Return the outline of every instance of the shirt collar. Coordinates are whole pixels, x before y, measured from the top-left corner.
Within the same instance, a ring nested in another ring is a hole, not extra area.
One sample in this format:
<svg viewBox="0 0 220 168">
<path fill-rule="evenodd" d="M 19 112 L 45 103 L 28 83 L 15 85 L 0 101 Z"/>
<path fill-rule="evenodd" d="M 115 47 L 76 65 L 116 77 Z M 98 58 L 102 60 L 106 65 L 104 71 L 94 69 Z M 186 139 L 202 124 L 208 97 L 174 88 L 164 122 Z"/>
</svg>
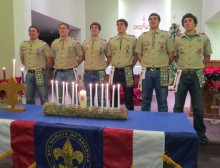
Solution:
<svg viewBox="0 0 220 168">
<path fill-rule="evenodd" d="M 29 43 L 33 42 L 33 43 L 39 40 L 38 38 L 34 40 L 30 40 L 28 41 Z"/>
<path fill-rule="evenodd" d="M 119 36 L 119 34 L 117 35 L 117 39 L 121 39 L 122 38 L 126 39 L 128 35 L 126 32 L 123 36 Z"/>
<path fill-rule="evenodd" d="M 151 34 L 155 34 L 153 33 L 158 34 L 159 34 L 160 30 L 159 29 L 155 31 L 149 30 L 150 35 Z"/>
<path fill-rule="evenodd" d="M 60 41 L 65 40 L 65 41 L 71 38 L 68 36 L 64 38 L 60 37 L 59 40 Z"/>
<path fill-rule="evenodd" d="M 90 37 L 90 40 L 93 40 L 98 41 L 99 39 L 99 37 Z"/>
<path fill-rule="evenodd" d="M 184 32 L 181 37 L 187 37 L 187 36 L 186 32 Z M 199 33 L 195 32 L 194 36 L 200 36 Z"/>
</svg>

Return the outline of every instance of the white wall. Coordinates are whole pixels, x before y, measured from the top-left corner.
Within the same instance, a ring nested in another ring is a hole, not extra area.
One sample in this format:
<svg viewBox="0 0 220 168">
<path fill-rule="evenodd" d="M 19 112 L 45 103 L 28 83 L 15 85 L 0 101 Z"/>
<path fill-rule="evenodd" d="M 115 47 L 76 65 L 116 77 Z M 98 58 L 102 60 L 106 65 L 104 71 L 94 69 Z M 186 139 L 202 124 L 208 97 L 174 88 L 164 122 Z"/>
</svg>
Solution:
<svg viewBox="0 0 220 168">
<path fill-rule="evenodd" d="M 0 3 L 0 18 L 1 22 L 0 41 L 0 46 L 2 47 L 0 51 L 0 68 L 5 67 L 6 67 L 7 72 L 5 77 L 10 78 L 12 75 L 12 61 L 15 57 L 16 61 L 16 70 L 17 68 L 16 74 L 17 76 L 21 75 L 20 69 L 21 67 L 19 52 L 20 45 L 23 41 L 27 39 L 27 29 L 31 22 L 30 17 L 30 10 L 31 12 L 30 4 L 29 0 L 18 0 L 20 1 L 14 0 L 1 0 Z M 2 79 L 2 73 L 0 73 L 0 79 Z"/>
<path fill-rule="evenodd" d="M 32 10 L 43 14 L 53 18 L 62 21 L 60 22 L 65 22 L 80 29 L 81 29 L 80 34 L 80 41 L 84 39 L 85 37 L 85 0 L 31 0 L 32 6 Z"/>
<path fill-rule="evenodd" d="M 220 1 L 218 0 L 203 0 L 203 12 L 204 22 L 208 21 L 210 18 L 220 11 L 220 7 L 219 3 Z"/>
<path fill-rule="evenodd" d="M 123 18 L 127 20 L 129 25 L 127 31 L 127 33 L 135 35 L 137 37 L 144 32 L 148 30 L 146 29 L 134 29 L 135 24 L 136 25 L 141 25 L 145 24 L 148 25 L 148 16 L 152 13 L 157 13 L 159 14 L 161 18 L 160 27 L 161 29 L 168 30 L 170 26 L 170 16 L 171 12 L 170 9 L 171 3 L 170 5 L 171 0 L 134 0 L 118 0 L 119 2 L 119 18 Z"/>
<path fill-rule="evenodd" d="M 203 24 L 204 22 L 203 28 L 205 33 L 209 36 L 212 46 L 213 54 L 211 55 L 211 59 L 214 60 L 220 60 L 220 52 L 219 48 L 220 40 L 220 19 L 218 16 L 215 20 L 214 22 L 212 18 L 213 17 L 220 12 L 220 9 L 219 0 L 203 0 Z"/>
<path fill-rule="evenodd" d="M 172 0 L 171 3 L 171 20 L 172 24 L 174 22 L 180 24 L 178 25 L 183 25 L 181 23 L 182 16 L 186 14 L 186 13 L 190 13 L 194 14 L 197 18 L 198 20 L 198 24 L 196 28 L 198 32 L 201 32 L 202 30 L 202 24 L 203 26 L 202 20 L 203 22 L 202 15 L 202 5 L 203 5 L 201 0 Z M 181 32 L 184 32 L 184 28 L 181 26 L 180 26 L 181 30 Z"/>
<path fill-rule="evenodd" d="M 28 33 L 28 29 L 31 24 L 31 1 L 29 0 L 24 0 L 16 1 L 18 0 L 13 0 L 14 14 L 14 34 L 15 52 L 14 50 L 16 62 L 16 66 L 17 72 L 16 70 L 16 75 L 20 76 L 21 74 L 20 68 L 23 67 L 23 66 L 20 61 L 20 56 L 19 54 L 20 50 L 20 46 L 22 42 L 29 39 Z"/>
<path fill-rule="evenodd" d="M 85 19 L 86 23 L 86 35 L 87 39 L 90 35 L 90 31 L 89 28 L 91 23 L 95 21 L 100 23 L 102 28 L 101 29 L 100 36 L 103 38 L 108 39 L 111 37 L 116 35 L 117 33 L 116 25 L 116 21 L 118 18 L 118 0 L 86 0 L 85 7 L 85 11 L 86 15 Z"/>
</svg>

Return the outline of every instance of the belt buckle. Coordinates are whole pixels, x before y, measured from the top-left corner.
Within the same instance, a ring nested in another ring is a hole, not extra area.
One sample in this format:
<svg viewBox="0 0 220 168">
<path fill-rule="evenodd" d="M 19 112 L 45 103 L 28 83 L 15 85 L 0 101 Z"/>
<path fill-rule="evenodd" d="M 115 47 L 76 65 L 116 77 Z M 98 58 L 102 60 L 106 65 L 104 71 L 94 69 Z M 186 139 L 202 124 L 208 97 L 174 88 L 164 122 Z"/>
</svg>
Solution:
<svg viewBox="0 0 220 168">
<path fill-rule="evenodd" d="M 150 67 L 150 71 L 155 71 L 157 69 L 154 67 Z"/>
</svg>

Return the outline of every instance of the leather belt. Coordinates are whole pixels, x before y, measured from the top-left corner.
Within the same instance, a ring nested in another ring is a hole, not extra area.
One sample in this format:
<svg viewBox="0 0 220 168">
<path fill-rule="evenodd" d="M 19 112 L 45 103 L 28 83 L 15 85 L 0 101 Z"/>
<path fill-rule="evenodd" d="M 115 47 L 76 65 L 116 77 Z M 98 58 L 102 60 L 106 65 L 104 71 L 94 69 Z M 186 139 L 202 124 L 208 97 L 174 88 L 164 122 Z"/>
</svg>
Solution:
<svg viewBox="0 0 220 168">
<path fill-rule="evenodd" d="M 132 65 L 130 65 L 123 67 L 119 68 L 115 67 L 115 70 L 121 71 L 125 71 L 123 70 L 128 67 L 132 67 L 133 69 Z"/>
<path fill-rule="evenodd" d="M 121 71 L 125 69 L 123 68 L 115 68 L 115 70 Z"/>
<path fill-rule="evenodd" d="M 67 69 L 56 69 L 57 71 L 64 72 L 68 71 L 73 70 L 73 68 L 69 68 Z"/>
<path fill-rule="evenodd" d="M 96 73 L 100 71 L 106 71 L 104 70 L 85 70 L 86 73 Z"/>
<path fill-rule="evenodd" d="M 27 70 L 28 73 L 35 73 L 35 70 Z M 46 69 L 42 69 L 40 70 L 44 70 Z"/>
<path fill-rule="evenodd" d="M 196 70 L 198 69 L 184 69 L 183 71 L 182 69 L 182 74 L 191 74 L 191 75 L 196 73 Z"/>
<path fill-rule="evenodd" d="M 148 67 L 145 69 L 152 71 L 160 70 L 160 68 L 152 67 Z"/>
</svg>

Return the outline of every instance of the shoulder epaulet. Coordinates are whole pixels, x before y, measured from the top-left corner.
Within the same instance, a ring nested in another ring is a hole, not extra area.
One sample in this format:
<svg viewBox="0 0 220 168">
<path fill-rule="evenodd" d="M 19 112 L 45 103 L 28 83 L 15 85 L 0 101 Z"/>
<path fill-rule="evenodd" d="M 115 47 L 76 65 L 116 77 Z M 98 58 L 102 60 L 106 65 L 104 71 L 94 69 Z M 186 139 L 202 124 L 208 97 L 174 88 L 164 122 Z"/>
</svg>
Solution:
<svg viewBox="0 0 220 168">
<path fill-rule="evenodd" d="M 101 40 L 106 41 L 108 40 L 101 38 Z"/>
<path fill-rule="evenodd" d="M 199 32 L 199 34 L 207 35 L 204 33 L 204 32 Z"/>
<path fill-rule="evenodd" d="M 180 32 L 177 36 L 177 37 L 181 37 L 182 35 Z"/>
<path fill-rule="evenodd" d="M 57 41 L 61 38 L 57 38 L 53 41 Z"/>
<path fill-rule="evenodd" d="M 44 40 L 39 40 L 44 43 L 45 46 L 49 46 L 48 45 Z"/>
</svg>

